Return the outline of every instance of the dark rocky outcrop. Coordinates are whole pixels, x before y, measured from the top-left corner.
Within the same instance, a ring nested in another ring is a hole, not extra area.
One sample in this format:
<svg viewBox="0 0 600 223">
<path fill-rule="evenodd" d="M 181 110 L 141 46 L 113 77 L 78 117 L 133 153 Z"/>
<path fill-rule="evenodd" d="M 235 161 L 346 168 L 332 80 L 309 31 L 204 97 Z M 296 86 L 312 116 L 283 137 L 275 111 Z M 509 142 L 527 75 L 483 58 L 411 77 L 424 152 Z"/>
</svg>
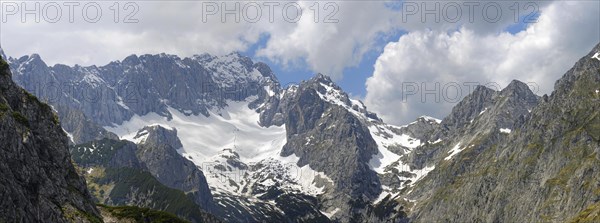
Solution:
<svg viewBox="0 0 600 223">
<path fill-rule="evenodd" d="M 136 152 L 138 158 L 148 171 L 163 184 L 169 187 L 183 191 L 189 196 L 194 198 L 195 203 L 199 205 L 206 210 L 210 211 L 213 207 L 213 200 L 205 177 L 202 171 L 191 161 L 186 159 L 176 151 L 183 147 L 177 135 L 177 130 L 173 129 L 168 129 L 158 125 L 154 126 L 148 126 L 140 130 L 135 138 L 144 138 L 138 145 L 138 149 Z"/>
<path fill-rule="evenodd" d="M 119 138 L 117 135 L 104 129 L 86 116 L 80 110 L 67 108 L 67 107 L 59 105 L 52 106 L 56 111 L 61 121 L 61 125 L 65 131 L 71 134 L 71 139 L 73 144 L 80 144 L 96 140 L 101 140 L 106 138 L 111 139 L 118 140 Z"/>
<path fill-rule="evenodd" d="M 88 191 L 84 180 L 77 173 L 70 160 L 68 149 L 68 139 L 61 127 L 58 118 L 53 112 L 50 106 L 41 102 L 35 97 L 12 82 L 8 64 L 0 57 L 0 140 L 1 144 L 0 161 L 0 212 L 0 222 L 67 222 L 71 221 L 88 222 L 100 222 L 100 216 Z"/>
<path fill-rule="evenodd" d="M 176 130 L 156 125 L 146 127 L 139 131 L 134 139 L 140 140 L 138 144 L 124 140 L 118 140 L 106 139 L 73 146 L 71 150 L 73 160 L 81 167 L 89 183 L 88 185 L 99 202 L 108 205 L 130 205 L 166 211 L 196 222 L 204 222 L 205 216 L 211 216 L 205 212 L 212 212 L 214 208 L 213 199 L 204 175 L 191 161 L 187 160 L 177 153 L 176 148 L 181 148 L 181 143 L 178 138 Z"/>
</svg>

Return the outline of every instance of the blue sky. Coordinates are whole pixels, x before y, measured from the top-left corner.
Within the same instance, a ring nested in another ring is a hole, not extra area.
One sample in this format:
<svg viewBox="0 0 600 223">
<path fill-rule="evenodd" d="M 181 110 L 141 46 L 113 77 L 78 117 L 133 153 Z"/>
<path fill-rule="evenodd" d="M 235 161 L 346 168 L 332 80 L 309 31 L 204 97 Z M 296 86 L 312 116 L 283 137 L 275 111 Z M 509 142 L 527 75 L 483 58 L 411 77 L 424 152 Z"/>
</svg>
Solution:
<svg viewBox="0 0 600 223">
<path fill-rule="evenodd" d="M 375 63 L 378 57 L 382 53 L 383 49 L 388 42 L 396 41 L 403 35 L 407 33 L 403 31 L 396 31 L 391 33 L 393 34 L 382 35 L 376 40 L 375 47 L 364 54 L 360 62 L 355 66 L 344 69 L 342 78 L 334 81 L 353 98 L 363 99 L 366 94 L 365 82 L 373 73 Z M 271 36 L 263 35 L 257 43 L 250 46 L 249 49 L 241 53 L 244 55 L 252 58 L 256 61 L 261 61 L 267 63 L 276 74 L 282 86 L 298 83 L 303 80 L 307 80 L 314 76 L 315 72 L 309 69 L 307 65 L 302 61 L 299 61 L 292 65 L 283 65 L 267 58 L 255 56 L 257 50 L 264 47 Z"/>
</svg>

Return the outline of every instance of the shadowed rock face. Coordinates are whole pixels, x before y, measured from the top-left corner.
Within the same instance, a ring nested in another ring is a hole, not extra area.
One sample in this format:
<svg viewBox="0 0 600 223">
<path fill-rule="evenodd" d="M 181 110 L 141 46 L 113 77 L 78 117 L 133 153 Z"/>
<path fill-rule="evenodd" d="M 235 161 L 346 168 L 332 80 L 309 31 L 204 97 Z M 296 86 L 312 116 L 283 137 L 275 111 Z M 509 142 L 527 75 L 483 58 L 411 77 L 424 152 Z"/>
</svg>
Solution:
<svg viewBox="0 0 600 223">
<path fill-rule="evenodd" d="M 80 216 L 75 220 L 86 221 L 83 216 L 99 219 L 99 214 L 86 187 L 85 181 L 78 175 L 70 161 L 68 150 L 68 140 L 50 106 L 40 102 L 37 98 L 33 96 L 13 83 L 9 69 L 4 59 L 0 59 L 0 145 L 0 195 L 0 221 L 7 222 L 67 222 L 75 219 L 66 219 L 66 216 Z"/>
<path fill-rule="evenodd" d="M 147 126 L 139 131 L 136 138 L 145 137 L 138 145 L 138 149 L 136 153 L 140 161 L 152 175 L 156 177 L 162 184 L 172 188 L 178 189 L 195 198 L 195 203 L 199 205 L 206 210 L 210 211 L 213 207 L 213 202 L 210 190 L 203 172 L 191 161 L 186 159 L 179 154 L 176 150 L 182 148 L 182 144 L 177 136 L 177 130 L 171 129 L 156 125 L 157 126 Z"/>
<path fill-rule="evenodd" d="M 335 87 L 330 79 L 322 75 L 318 75 L 307 82 L 301 83 L 296 91 L 285 95 L 284 117 L 287 135 L 287 143 L 281 152 L 281 156 L 288 156 L 293 154 L 299 157 L 298 166 L 308 165 L 316 171 L 323 172 L 335 182 L 333 192 L 328 194 L 322 201 L 328 206 L 340 208 L 342 214 L 340 219 L 350 219 L 354 209 L 362 209 L 382 191 L 377 174 L 369 168 L 368 163 L 372 156 L 378 153 L 377 145 L 372 138 L 366 125 L 348 110 L 340 106 L 327 102 L 319 97 L 318 92 L 324 90 L 322 85 Z M 349 104 L 348 97 L 340 97 L 341 103 Z M 307 143 L 308 138 L 316 143 Z"/>
<path fill-rule="evenodd" d="M 76 109 L 71 109 L 67 107 L 59 105 L 52 106 L 56 111 L 61 121 L 61 125 L 64 130 L 71 133 L 71 139 L 73 144 L 80 144 L 96 140 L 101 140 L 106 138 L 111 139 L 117 140 L 120 138 L 115 134 L 106 130 L 97 124 L 80 111 Z"/>
<path fill-rule="evenodd" d="M 70 149 L 72 160 L 80 167 L 85 169 L 94 168 L 95 166 L 99 166 L 115 168 L 122 168 L 145 169 L 145 168 L 136 157 L 137 146 L 135 143 L 123 140 L 103 139 L 102 140 L 94 141 L 83 144 L 74 145 Z"/>
<path fill-rule="evenodd" d="M 181 148 L 181 144 L 178 138 L 176 130 L 156 125 L 145 127 L 139 131 L 135 138 L 138 144 L 124 140 L 103 139 L 73 146 L 71 150 L 72 158 L 78 165 L 86 170 L 85 175 L 96 198 L 101 203 L 109 205 L 130 205 L 167 211 L 194 222 L 212 222 L 213 216 L 204 212 L 214 212 L 213 200 L 204 175 L 191 161 L 185 159 L 177 153 L 176 148 Z"/>
</svg>

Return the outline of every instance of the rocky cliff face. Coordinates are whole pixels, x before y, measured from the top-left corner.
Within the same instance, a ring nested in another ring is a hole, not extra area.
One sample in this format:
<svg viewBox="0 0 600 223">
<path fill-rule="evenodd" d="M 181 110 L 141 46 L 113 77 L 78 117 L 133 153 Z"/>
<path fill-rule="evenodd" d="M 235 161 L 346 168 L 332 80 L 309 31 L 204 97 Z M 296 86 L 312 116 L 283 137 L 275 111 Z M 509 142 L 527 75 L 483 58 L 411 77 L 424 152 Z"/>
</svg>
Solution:
<svg viewBox="0 0 600 223">
<path fill-rule="evenodd" d="M 535 95 L 526 84 L 514 79 L 504 90 L 496 91 L 483 86 L 479 86 L 454 107 L 450 115 L 443 119 L 440 123 L 440 127 L 435 129 L 432 133 L 425 137 L 426 141 L 431 142 L 426 145 L 421 147 L 407 157 L 413 165 L 420 166 L 434 165 L 443 159 L 448 160 L 467 147 L 479 146 L 479 151 L 496 142 L 505 138 L 515 129 L 519 127 L 530 114 L 531 110 L 539 103 L 540 97 Z"/>
<path fill-rule="evenodd" d="M 371 136 L 368 128 L 362 121 L 343 105 L 352 104 L 347 96 L 336 94 L 340 90 L 329 78 L 322 75 L 318 75 L 307 82 L 301 83 L 298 89 L 286 96 L 287 104 L 284 117 L 287 136 L 287 143 L 281 151 L 281 156 L 289 156 L 293 154 L 300 158 L 297 165 L 301 167 L 307 165 L 319 172 L 324 172 L 334 183 L 332 193 L 328 193 L 323 200 L 328 208 L 333 209 L 340 208 L 339 213 L 344 213 L 342 219 L 349 219 L 354 208 L 361 209 L 381 192 L 381 187 L 376 172 L 370 169 L 368 163 L 372 156 L 378 154 L 377 145 Z M 329 102 L 327 97 L 331 97 Z"/>
<path fill-rule="evenodd" d="M 491 115 L 485 120 L 475 120 L 484 132 L 474 139 L 459 145 L 463 149 L 451 159 L 439 161 L 437 171 L 432 172 L 415 186 L 415 190 L 405 195 L 410 199 L 416 200 L 410 214 L 412 221 L 419 222 L 431 222 L 442 221 L 465 222 L 481 221 L 486 222 L 537 222 L 541 221 L 556 222 L 563 222 L 579 216 L 581 211 L 594 212 L 598 199 L 598 171 L 600 143 L 598 135 L 600 123 L 598 118 L 600 83 L 600 61 L 591 57 L 600 50 L 600 45 L 583 58 L 556 83 L 555 90 L 551 96 L 545 96 L 537 106 L 532 107 L 535 98 L 522 90 L 524 85 L 514 82 L 499 94 L 501 100 L 493 101 L 493 106 L 485 112 Z M 506 98 L 506 95 L 516 96 Z"/>
<path fill-rule="evenodd" d="M 154 126 L 148 126 L 140 130 L 134 138 L 138 143 L 137 157 L 147 170 L 163 184 L 169 187 L 183 191 L 189 196 L 194 197 L 195 203 L 206 210 L 211 211 L 213 207 L 213 200 L 205 177 L 202 171 L 192 162 L 181 156 L 176 150 L 182 148 L 182 144 L 177 136 L 177 130 L 172 128 L 156 125 Z"/>
<path fill-rule="evenodd" d="M 117 135 L 104 129 L 95 122 L 89 118 L 79 110 L 70 108 L 60 105 L 52 106 L 61 120 L 61 125 L 65 131 L 68 135 L 70 140 L 73 144 L 80 144 L 96 140 L 109 139 L 113 139 L 118 140 L 119 138 Z"/>
<path fill-rule="evenodd" d="M 214 108 L 222 108 L 227 105 L 227 100 L 240 101 L 252 95 L 258 95 L 255 105 L 265 101 L 270 94 L 279 91 L 277 81 L 269 67 L 262 63 L 256 63 L 236 52 L 220 57 L 205 54 L 183 59 L 173 55 L 132 55 L 121 61 L 116 61 L 100 67 L 94 66 L 85 67 L 77 66 L 71 67 L 63 65 L 47 66 L 37 54 L 9 60 L 10 66 L 15 76 L 15 81 L 26 89 L 53 105 L 81 111 L 86 116 L 101 126 L 119 125 L 136 115 L 142 116 L 152 112 L 160 114 L 165 117 L 171 117 L 166 108 L 171 107 L 187 114 L 202 115 L 208 116 L 208 110 Z"/>
<path fill-rule="evenodd" d="M 98 212 L 85 185 L 85 181 L 78 175 L 70 161 L 68 150 L 68 140 L 50 106 L 41 102 L 35 97 L 13 83 L 8 66 L 4 59 L 0 57 L 0 141 L 2 142 L 0 158 L 0 221 L 11 222 L 61 222 L 78 221 L 87 222 L 100 220 Z"/>
</svg>

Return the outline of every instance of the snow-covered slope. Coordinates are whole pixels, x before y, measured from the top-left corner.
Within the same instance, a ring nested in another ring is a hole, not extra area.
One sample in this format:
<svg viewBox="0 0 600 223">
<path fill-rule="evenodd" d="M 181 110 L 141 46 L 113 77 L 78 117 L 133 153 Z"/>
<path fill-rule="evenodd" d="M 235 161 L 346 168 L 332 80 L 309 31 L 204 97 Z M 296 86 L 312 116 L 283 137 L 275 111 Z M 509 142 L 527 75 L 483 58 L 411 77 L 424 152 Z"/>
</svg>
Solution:
<svg viewBox="0 0 600 223">
<path fill-rule="evenodd" d="M 273 126 L 266 128 L 259 125 L 259 113 L 249 108 L 248 104 L 251 99 L 246 101 L 228 101 L 227 106 L 223 109 L 210 110 L 208 117 L 201 115 L 187 115 L 173 108 L 168 108 L 171 118 L 164 117 L 155 113 L 151 113 L 143 116 L 135 116 L 121 125 L 115 126 L 105 126 L 106 129 L 117 134 L 123 139 L 136 141 L 132 138 L 136 135 L 137 131 L 145 126 L 158 124 L 178 129 L 178 134 L 184 146 L 179 151 L 182 155 L 191 160 L 200 167 L 207 159 L 216 155 L 225 149 L 232 149 L 240 155 L 240 159 L 244 162 L 256 162 L 268 157 L 278 156 L 279 151 L 285 142 L 285 126 Z"/>
<path fill-rule="evenodd" d="M 182 156 L 190 160 L 203 171 L 214 196 L 237 196 L 254 197 L 259 196 L 271 186 L 275 185 L 282 190 L 315 196 L 324 193 L 326 183 L 332 186 L 332 182 L 325 174 L 312 170 L 308 164 L 302 167 L 297 167 L 298 158 L 293 155 L 286 157 L 280 157 L 281 149 L 286 142 L 285 126 L 262 127 L 259 123 L 260 114 L 247 106 L 255 99 L 251 97 L 243 101 L 228 101 L 228 105 L 221 109 L 210 110 L 208 117 L 201 115 L 187 115 L 172 108 L 167 109 L 171 115 L 170 119 L 154 113 L 143 116 L 135 116 L 130 120 L 118 126 L 105 126 L 106 129 L 117 134 L 123 139 L 138 143 L 143 142 L 144 138 L 138 131 L 146 126 L 159 125 L 168 128 L 176 129 L 183 146 L 178 151 Z"/>
</svg>

